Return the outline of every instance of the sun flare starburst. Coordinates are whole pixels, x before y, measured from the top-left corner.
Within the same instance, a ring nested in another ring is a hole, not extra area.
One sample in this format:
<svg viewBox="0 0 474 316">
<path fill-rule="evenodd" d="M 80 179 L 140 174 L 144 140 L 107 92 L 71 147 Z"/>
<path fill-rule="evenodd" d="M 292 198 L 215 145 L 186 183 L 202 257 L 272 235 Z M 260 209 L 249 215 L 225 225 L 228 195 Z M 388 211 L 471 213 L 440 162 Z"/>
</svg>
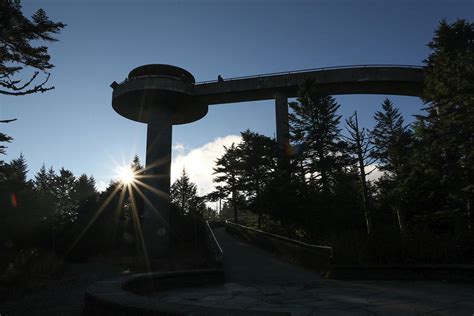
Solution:
<svg viewBox="0 0 474 316">
<path fill-rule="evenodd" d="M 121 167 L 117 168 L 117 176 L 121 183 L 128 185 L 133 183 L 134 182 L 136 177 L 135 173 L 131 168 L 127 166 L 128 167 Z"/>
</svg>

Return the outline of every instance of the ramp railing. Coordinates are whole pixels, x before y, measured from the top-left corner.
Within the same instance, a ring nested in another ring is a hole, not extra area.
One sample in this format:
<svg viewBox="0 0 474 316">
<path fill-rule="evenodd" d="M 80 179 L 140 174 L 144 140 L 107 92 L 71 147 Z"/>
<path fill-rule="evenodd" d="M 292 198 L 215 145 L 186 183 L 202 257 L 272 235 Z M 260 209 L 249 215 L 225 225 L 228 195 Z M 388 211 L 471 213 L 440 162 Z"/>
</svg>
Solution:
<svg viewBox="0 0 474 316">
<path fill-rule="evenodd" d="M 238 235 L 242 239 L 252 244 L 268 251 L 289 262 L 294 263 L 319 271 L 322 276 L 326 275 L 330 268 L 334 257 L 333 248 L 329 246 L 317 245 L 307 243 L 286 237 L 274 234 L 250 227 L 235 223 L 230 220 L 226 220 L 226 230 L 230 233 Z"/>
<path fill-rule="evenodd" d="M 214 233 L 209 223 L 209 221 L 206 221 L 205 224 L 207 238 L 206 238 L 208 245 L 209 248 L 214 257 L 215 261 L 220 264 L 224 263 L 223 262 L 223 251 L 219 243 L 216 238 Z"/>
</svg>

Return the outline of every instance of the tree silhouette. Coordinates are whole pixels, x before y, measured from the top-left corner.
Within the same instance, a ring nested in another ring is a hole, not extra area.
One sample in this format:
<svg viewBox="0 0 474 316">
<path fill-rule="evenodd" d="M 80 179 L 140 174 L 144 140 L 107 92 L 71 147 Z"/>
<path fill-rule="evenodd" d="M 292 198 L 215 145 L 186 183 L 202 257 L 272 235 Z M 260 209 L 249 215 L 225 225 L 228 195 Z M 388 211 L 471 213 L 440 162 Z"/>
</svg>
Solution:
<svg viewBox="0 0 474 316">
<path fill-rule="evenodd" d="M 409 145 L 411 141 L 411 134 L 404 122 L 403 118 L 399 111 L 387 97 L 382 104 L 382 111 L 377 111 L 374 116 L 376 124 L 371 133 L 374 148 L 372 155 L 377 161 L 378 169 L 385 171 L 384 175 L 379 181 L 379 186 L 385 186 L 387 194 L 393 196 L 389 198 L 394 201 L 393 205 L 396 215 L 401 236 L 404 238 L 406 231 L 404 204 L 405 200 L 399 189 L 397 191 L 397 185 L 402 182 L 407 175 L 407 171 L 409 156 Z"/>
<path fill-rule="evenodd" d="M 469 230 L 473 231 L 474 217 L 472 209 L 474 201 L 474 123 L 474 101 L 473 97 L 474 85 L 474 23 L 460 19 L 450 24 L 445 19 L 440 22 L 433 39 L 428 45 L 432 52 L 425 61 L 426 67 L 426 78 L 423 99 L 427 105 L 426 114 L 417 116 L 416 132 L 423 146 L 417 146 L 417 153 L 421 159 L 417 159 L 419 169 L 423 169 L 424 176 L 432 179 L 437 178 L 440 185 L 432 188 L 430 195 L 435 195 L 444 198 L 438 200 L 437 210 L 445 214 L 452 214 L 448 217 L 457 217 L 461 214 L 459 221 L 464 221 Z"/>
<path fill-rule="evenodd" d="M 241 159 L 240 170 L 241 176 L 240 180 L 242 188 L 246 192 L 246 196 L 249 201 L 252 208 L 256 209 L 258 216 L 258 228 L 261 228 L 262 224 L 263 205 L 261 199 L 261 194 L 264 190 L 265 186 L 270 182 L 276 169 L 276 152 L 277 148 L 275 140 L 263 135 L 247 130 L 241 133 L 242 138 L 242 142 L 238 144 L 236 151 Z"/>
<path fill-rule="evenodd" d="M 362 196 L 364 207 L 365 219 L 367 230 L 367 235 L 370 236 L 372 231 L 372 207 L 368 190 L 367 175 L 374 171 L 374 168 L 370 171 L 366 172 L 366 168 L 371 166 L 376 160 L 370 155 L 372 151 L 372 145 L 370 140 L 370 136 L 365 128 L 360 128 L 358 120 L 357 111 L 355 111 L 353 115 L 346 119 L 346 124 L 349 137 L 345 137 L 348 143 L 349 152 L 356 157 L 358 166 L 358 173 L 362 189 Z"/>
<path fill-rule="evenodd" d="M 187 174 L 185 169 L 183 168 L 180 179 L 179 177 L 172 185 L 170 192 L 171 203 L 183 214 L 201 214 L 205 207 L 203 198 L 197 195 L 197 188 L 196 184 L 192 183 L 189 178 Z"/>
<path fill-rule="evenodd" d="M 291 102 L 289 105 L 292 111 L 289 117 L 292 137 L 295 142 L 303 142 L 305 146 L 305 155 L 308 159 L 303 162 L 306 166 L 305 171 L 309 173 L 312 182 L 317 184 L 322 190 L 324 196 L 328 197 L 330 193 L 331 175 L 338 163 L 341 147 L 340 130 L 339 125 L 341 116 L 337 115 L 337 111 L 340 106 L 333 97 L 325 95 L 321 95 L 312 81 L 306 81 L 300 89 L 299 96 L 296 102 Z"/>
<path fill-rule="evenodd" d="M 242 161 L 237 148 L 234 143 L 229 147 L 224 147 L 225 151 L 224 155 L 216 160 L 216 166 L 212 169 L 214 170 L 213 174 L 217 176 L 213 180 L 215 183 L 220 184 L 220 187 L 227 196 L 231 195 L 231 202 L 233 209 L 235 222 L 239 221 L 238 220 L 237 208 L 239 191 L 241 187 L 241 167 Z"/>
<path fill-rule="evenodd" d="M 45 92 L 55 87 L 46 85 L 51 75 L 47 71 L 54 67 L 50 62 L 50 56 L 48 53 L 48 47 L 43 45 L 35 46 L 39 41 L 50 42 L 54 42 L 58 40 L 53 36 L 59 33 L 65 24 L 58 22 L 54 22 L 50 20 L 43 9 L 39 9 L 32 15 L 31 20 L 25 17 L 21 10 L 21 4 L 19 0 L 0 0 L 0 94 L 9 95 L 25 95 L 40 92 Z M 30 68 L 35 69 L 30 78 L 24 82 L 16 77 L 20 72 Z M 45 79 L 36 84 L 34 83 L 41 71 L 46 75 Z"/>
</svg>

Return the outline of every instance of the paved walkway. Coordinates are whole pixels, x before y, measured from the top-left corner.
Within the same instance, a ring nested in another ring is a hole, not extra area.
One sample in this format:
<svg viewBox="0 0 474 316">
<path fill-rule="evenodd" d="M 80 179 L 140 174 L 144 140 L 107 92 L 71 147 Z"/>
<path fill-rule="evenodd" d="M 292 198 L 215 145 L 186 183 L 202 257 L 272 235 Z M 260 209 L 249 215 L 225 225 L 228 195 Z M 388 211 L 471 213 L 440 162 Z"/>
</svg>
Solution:
<svg viewBox="0 0 474 316">
<path fill-rule="evenodd" d="M 19 316 L 42 315 L 65 316 L 78 316 L 82 315 L 83 304 L 84 300 L 84 294 L 87 288 L 96 281 L 117 277 L 123 270 L 122 266 L 100 263 L 88 263 L 84 264 L 70 264 L 68 272 L 72 277 L 52 282 L 51 286 L 17 300 L 0 303 L 0 316 Z"/>
<path fill-rule="evenodd" d="M 271 255 L 242 242 L 227 234 L 223 228 L 216 228 L 214 232 L 224 251 L 224 268 L 229 282 L 221 286 L 201 288 L 192 288 L 156 293 L 155 298 L 168 302 L 243 309 L 249 312 L 259 310 L 287 312 L 293 315 L 469 315 L 474 315 L 474 286 L 470 284 L 447 284 L 439 282 L 411 281 L 341 281 L 321 279 L 314 273 L 280 261 Z"/>
<path fill-rule="evenodd" d="M 228 234 L 224 228 L 215 228 L 214 233 L 224 252 L 224 268 L 227 281 L 232 282 L 255 284 L 259 283 L 266 284 L 306 284 L 313 283 L 320 280 L 319 274 L 282 261 L 267 252 L 252 246 Z"/>
</svg>

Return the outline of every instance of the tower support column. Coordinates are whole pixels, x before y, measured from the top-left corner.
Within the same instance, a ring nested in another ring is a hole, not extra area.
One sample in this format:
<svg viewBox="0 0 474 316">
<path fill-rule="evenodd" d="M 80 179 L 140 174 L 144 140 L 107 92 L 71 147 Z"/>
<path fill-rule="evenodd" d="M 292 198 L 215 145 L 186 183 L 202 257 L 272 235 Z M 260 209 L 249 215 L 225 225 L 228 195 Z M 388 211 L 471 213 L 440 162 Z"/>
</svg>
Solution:
<svg viewBox="0 0 474 316">
<path fill-rule="evenodd" d="M 276 133 L 277 143 L 279 151 L 279 159 L 281 167 L 285 167 L 289 162 L 288 156 L 289 142 L 289 133 L 288 110 L 288 99 L 286 95 L 278 92 L 275 96 L 275 106 L 276 128 Z"/>
<path fill-rule="evenodd" d="M 169 225 L 170 201 L 169 197 L 170 191 L 170 174 L 171 160 L 172 126 L 171 115 L 161 108 L 158 114 L 156 110 L 152 112 L 153 117 L 148 125 L 147 130 L 146 169 L 144 181 L 147 185 L 145 189 L 145 195 L 149 202 L 144 204 L 143 219 L 143 232 L 147 253 L 150 258 L 162 257 L 167 253 L 169 246 L 170 223 Z"/>
</svg>

